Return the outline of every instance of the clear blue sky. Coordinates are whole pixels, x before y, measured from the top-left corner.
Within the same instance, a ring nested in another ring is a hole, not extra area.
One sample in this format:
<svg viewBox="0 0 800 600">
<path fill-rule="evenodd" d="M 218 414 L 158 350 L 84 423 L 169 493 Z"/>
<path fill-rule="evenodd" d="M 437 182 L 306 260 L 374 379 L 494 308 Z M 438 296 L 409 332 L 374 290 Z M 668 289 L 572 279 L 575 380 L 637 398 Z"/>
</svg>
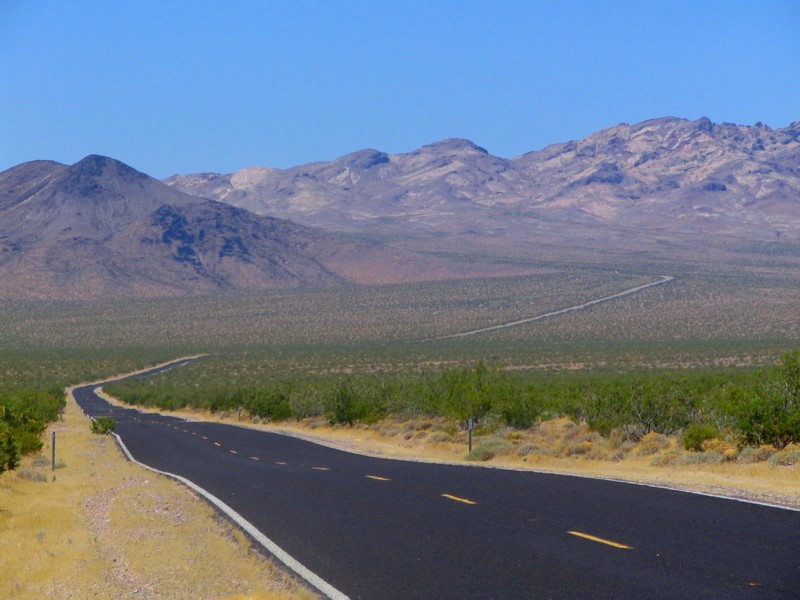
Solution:
<svg viewBox="0 0 800 600">
<path fill-rule="evenodd" d="M 800 119 L 800 4 L 799 0 L 691 1 L 382 0 L 188 1 L 152 0 L 0 0 L 0 170 L 34 159 L 53 159 L 70 165 L 90 153 L 110 155 L 156 177 L 205 171 L 228 172 L 255 165 L 283 168 L 312 161 L 329 160 L 368 146 L 396 154 L 449 137 L 466 137 L 499 156 L 512 157 L 553 143 L 576 139 L 608 126 L 668 115 L 749 124 L 760 121 L 777 129 Z"/>
</svg>

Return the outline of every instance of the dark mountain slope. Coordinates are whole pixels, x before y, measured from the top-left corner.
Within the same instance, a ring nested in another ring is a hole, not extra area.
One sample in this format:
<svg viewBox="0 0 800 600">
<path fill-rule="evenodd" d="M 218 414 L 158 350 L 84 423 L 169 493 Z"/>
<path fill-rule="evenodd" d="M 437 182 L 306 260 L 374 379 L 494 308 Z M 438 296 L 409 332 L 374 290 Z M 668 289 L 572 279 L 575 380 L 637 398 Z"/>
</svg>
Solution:
<svg viewBox="0 0 800 600">
<path fill-rule="evenodd" d="M 338 242 L 312 229 L 274 218 L 260 217 L 226 204 L 189 196 L 110 158 L 90 156 L 70 167 L 50 162 L 28 163 L 0 174 L 0 248 L 0 297 L 94 298 L 105 294 L 142 296 L 238 289 L 335 284 L 344 280 L 324 267 L 313 254 L 321 247 Z"/>
<path fill-rule="evenodd" d="M 0 298 L 97 298 L 103 296 L 152 296 L 311 286 L 316 287 L 352 283 L 384 283 L 524 272 L 523 268 L 457 262 L 346 235 L 328 233 L 279 218 L 260 216 L 229 204 L 191 196 L 107 157 L 90 156 L 71 166 L 45 161 L 26 163 L 0 174 Z"/>
</svg>

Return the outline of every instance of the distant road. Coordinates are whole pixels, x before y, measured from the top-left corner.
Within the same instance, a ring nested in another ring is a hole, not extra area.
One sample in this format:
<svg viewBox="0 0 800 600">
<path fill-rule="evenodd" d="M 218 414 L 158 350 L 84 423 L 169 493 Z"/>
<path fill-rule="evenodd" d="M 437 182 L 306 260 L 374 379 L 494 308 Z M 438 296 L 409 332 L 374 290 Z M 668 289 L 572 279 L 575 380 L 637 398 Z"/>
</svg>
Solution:
<svg viewBox="0 0 800 600">
<path fill-rule="evenodd" d="M 319 578 L 330 597 L 377 600 L 450 599 L 629 598 L 800 599 L 800 512 L 762 505 L 618 482 L 530 472 L 388 460 L 348 453 L 283 435 L 215 423 L 185 421 L 179 418 L 112 406 L 97 396 L 96 384 L 75 388 L 74 397 L 87 414 L 115 418 L 118 432 L 133 457 L 154 468 L 183 477 L 234 509 L 262 534 Z"/>
<path fill-rule="evenodd" d="M 535 316 L 501 324 L 468 331 L 464 332 L 431 338 L 426 341 L 433 341 L 464 337 L 516 326 L 533 322 L 565 314 L 571 312 L 581 310 L 602 303 L 639 292 L 649 288 L 665 284 L 676 279 L 672 276 L 661 276 L 658 281 L 653 282 L 639 286 L 611 295 L 600 298 L 581 304 Z"/>
</svg>

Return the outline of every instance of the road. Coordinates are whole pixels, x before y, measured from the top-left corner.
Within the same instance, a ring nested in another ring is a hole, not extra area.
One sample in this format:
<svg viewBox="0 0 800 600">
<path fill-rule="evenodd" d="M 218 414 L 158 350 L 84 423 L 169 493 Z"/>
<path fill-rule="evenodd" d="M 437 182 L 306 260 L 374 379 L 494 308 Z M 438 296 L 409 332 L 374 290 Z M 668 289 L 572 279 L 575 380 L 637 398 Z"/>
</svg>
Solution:
<svg viewBox="0 0 800 600">
<path fill-rule="evenodd" d="M 194 422 L 112 406 L 94 394 L 95 384 L 74 389 L 74 398 L 88 415 L 114 417 L 119 435 L 134 458 L 154 468 L 186 478 L 229 505 L 269 539 L 342 594 L 334 597 L 359 599 L 704 598 L 735 599 L 800 598 L 800 512 L 761 505 L 631 484 L 550 474 L 390 460 L 352 454 L 283 435 L 214 423 Z"/>
<path fill-rule="evenodd" d="M 433 341 L 451 339 L 465 337 L 526 324 L 562 315 L 571 312 L 582 310 L 592 306 L 637 293 L 646 289 L 665 284 L 674 280 L 673 276 L 663 275 L 656 281 L 645 284 L 577 305 L 572 306 L 538 315 L 509 322 L 453 334 L 446 335 L 430 339 L 425 341 Z"/>
</svg>

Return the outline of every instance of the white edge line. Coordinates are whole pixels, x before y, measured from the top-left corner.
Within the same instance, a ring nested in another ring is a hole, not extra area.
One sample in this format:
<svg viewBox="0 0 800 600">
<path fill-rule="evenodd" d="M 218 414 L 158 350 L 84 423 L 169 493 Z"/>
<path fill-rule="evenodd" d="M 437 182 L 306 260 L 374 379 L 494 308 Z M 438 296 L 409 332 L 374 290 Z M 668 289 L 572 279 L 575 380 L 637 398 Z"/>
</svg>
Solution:
<svg viewBox="0 0 800 600">
<path fill-rule="evenodd" d="M 181 476 L 156 469 L 138 461 L 133 457 L 118 434 L 112 433 L 127 458 L 132 462 L 151 471 L 177 480 L 202 496 L 266 549 L 266 551 L 280 561 L 311 586 L 331 600 L 350 600 L 348 596 L 341 592 L 304 566 L 267 537 L 252 524 L 221 500 L 191 481 Z"/>
</svg>

